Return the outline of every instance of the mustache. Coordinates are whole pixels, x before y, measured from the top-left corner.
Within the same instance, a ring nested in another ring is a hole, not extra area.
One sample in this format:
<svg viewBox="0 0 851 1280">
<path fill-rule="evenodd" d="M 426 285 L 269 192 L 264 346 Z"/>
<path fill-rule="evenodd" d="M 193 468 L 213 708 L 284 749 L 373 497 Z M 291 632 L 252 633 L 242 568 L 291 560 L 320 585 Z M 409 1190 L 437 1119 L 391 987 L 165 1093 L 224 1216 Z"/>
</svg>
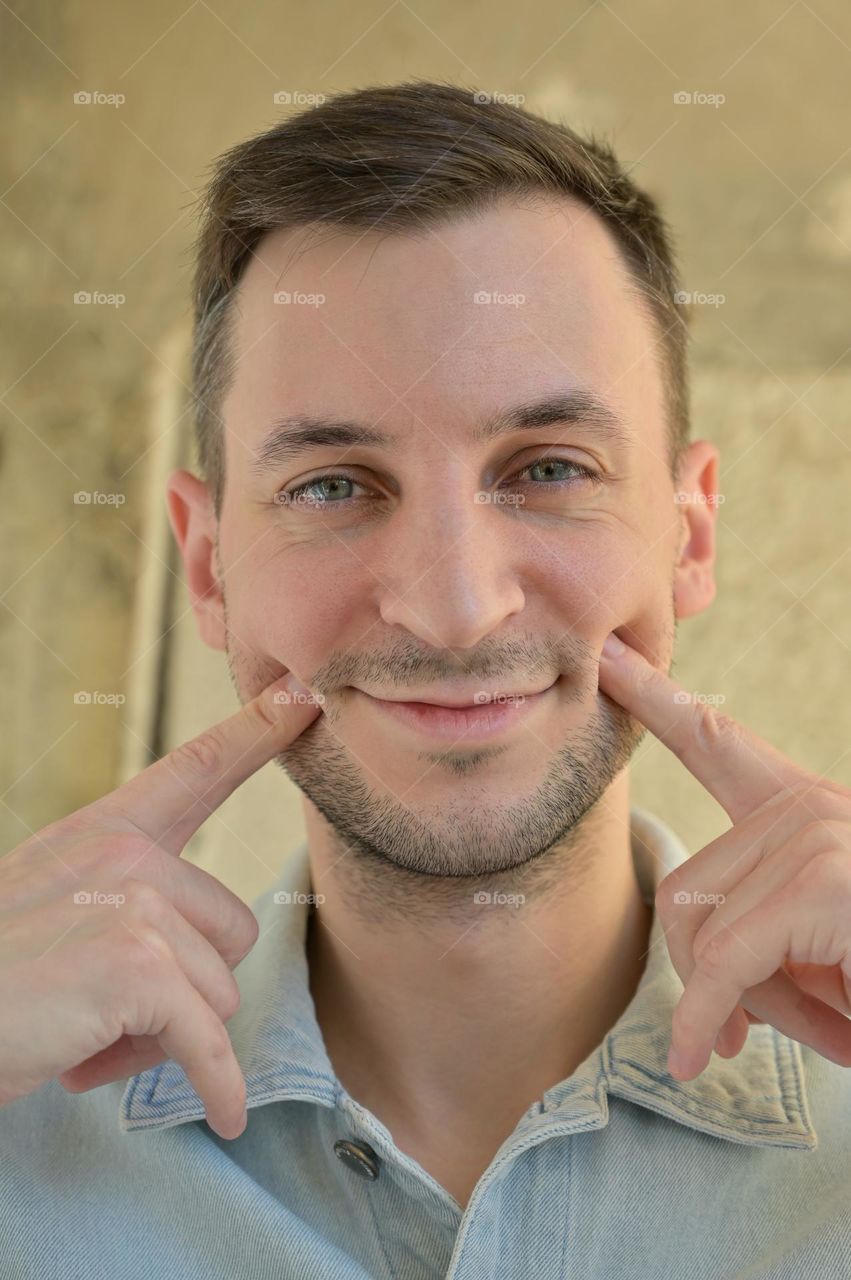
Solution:
<svg viewBox="0 0 851 1280">
<path fill-rule="evenodd" d="M 309 681 L 312 688 L 325 696 L 346 685 L 367 684 L 404 689 L 412 684 L 437 683 L 465 677 L 474 677 L 508 686 L 520 673 L 527 677 L 566 675 L 586 680 L 595 660 L 593 648 L 572 634 L 554 634 L 543 639 L 539 633 L 526 637 L 490 638 L 471 652 L 420 648 L 412 645 L 379 652 L 375 650 L 347 651 L 335 654 L 312 675 Z"/>
</svg>

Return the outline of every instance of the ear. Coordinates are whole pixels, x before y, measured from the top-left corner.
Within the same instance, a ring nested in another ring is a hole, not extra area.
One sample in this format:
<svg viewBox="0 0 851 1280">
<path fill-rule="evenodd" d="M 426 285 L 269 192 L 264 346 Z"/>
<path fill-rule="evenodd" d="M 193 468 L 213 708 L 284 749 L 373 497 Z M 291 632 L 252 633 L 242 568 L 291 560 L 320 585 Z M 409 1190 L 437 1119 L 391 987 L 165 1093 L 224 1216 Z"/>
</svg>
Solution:
<svg viewBox="0 0 851 1280">
<path fill-rule="evenodd" d="M 719 496 L 717 491 L 719 454 L 717 447 L 704 439 L 690 444 L 683 455 L 675 488 L 675 499 L 680 520 L 678 552 L 674 576 L 674 599 L 676 619 L 683 619 L 700 613 L 712 603 L 716 589 L 714 574 L 715 552 L 715 532 Z"/>
<path fill-rule="evenodd" d="M 182 556 L 186 580 L 201 639 L 211 648 L 224 651 L 226 647 L 226 633 L 222 587 L 218 577 L 215 550 L 217 524 L 212 498 L 206 485 L 189 471 L 179 469 L 170 475 L 166 483 L 166 500 L 172 528 Z"/>
</svg>

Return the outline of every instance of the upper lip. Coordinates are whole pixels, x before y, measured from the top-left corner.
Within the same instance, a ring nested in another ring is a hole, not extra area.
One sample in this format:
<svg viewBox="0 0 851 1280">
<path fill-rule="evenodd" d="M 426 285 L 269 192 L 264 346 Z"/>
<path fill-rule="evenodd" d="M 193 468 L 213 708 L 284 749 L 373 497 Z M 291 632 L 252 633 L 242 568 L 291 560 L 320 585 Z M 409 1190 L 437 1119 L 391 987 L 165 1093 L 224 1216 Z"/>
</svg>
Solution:
<svg viewBox="0 0 851 1280">
<path fill-rule="evenodd" d="M 420 702 L 450 708 L 476 707 L 506 697 L 530 697 L 547 690 L 555 683 L 555 678 L 546 685 L 533 689 L 500 688 L 491 690 L 484 689 L 480 686 L 466 690 L 455 689 L 445 692 L 426 690 L 420 692 L 406 690 L 403 696 L 396 692 L 390 692 L 385 694 L 373 693 L 367 695 L 380 700 L 396 702 Z"/>
</svg>

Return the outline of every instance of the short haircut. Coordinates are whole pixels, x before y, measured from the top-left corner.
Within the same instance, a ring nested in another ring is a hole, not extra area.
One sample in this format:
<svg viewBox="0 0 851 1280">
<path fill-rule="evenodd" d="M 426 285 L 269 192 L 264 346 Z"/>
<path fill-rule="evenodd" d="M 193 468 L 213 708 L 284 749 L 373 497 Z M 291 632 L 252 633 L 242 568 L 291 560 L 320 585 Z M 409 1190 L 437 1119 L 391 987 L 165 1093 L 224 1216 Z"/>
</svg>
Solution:
<svg viewBox="0 0 851 1280">
<path fill-rule="evenodd" d="M 605 223 L 621 251 L 631 291 L 655 324 L 665 404 L 668 463 L 674 475 L 689 437 L 688 312 L 682 305 L 671 235 L 655 201 L 631 181 L 609 145 L 490 95 L 449 83 L 413 81 L 387 87 L 369 87 L 338 94 L 236 145 L 218 158 L 201 202 L 201 223 L 196 249 L 192 370 L 196 439 L 201 474 L 213 493 L 216 515 L 220 514 L 225 482 L 222 406 L 235 371 L 230 322 L 234 292 L 262 236 L 275 229 L 326 225 L 349 231 L 421 232 L 446 220 L 480 211 L 504 197 L 568 196 L 590 207 Z"/>
</svg>

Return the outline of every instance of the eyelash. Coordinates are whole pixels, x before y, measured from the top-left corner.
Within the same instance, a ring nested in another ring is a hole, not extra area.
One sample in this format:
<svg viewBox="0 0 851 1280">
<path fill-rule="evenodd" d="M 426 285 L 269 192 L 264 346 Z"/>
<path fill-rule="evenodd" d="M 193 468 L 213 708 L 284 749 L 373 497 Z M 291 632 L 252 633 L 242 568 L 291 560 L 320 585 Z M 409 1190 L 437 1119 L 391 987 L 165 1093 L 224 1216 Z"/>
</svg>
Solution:
<svg viewBox="0 0 851 1280">
<path fill-rule="evenodd" d="M 294 497 L 305 492 L 322 483 L 331 480 L 344 480 L 356 485 L 361 483 L 355 479 L 343 473 L 332 472 L 319 475 L 289 491 L 281 490 L 276 493 L 275 500 L 279 505 L 289 505 Z M 558 463 L 570 467 L 583 478 L 592 482 L 599 482 L 600 478 L 597 472 L 573 460 L 556 457 L 544 456 L 529 463 L 516 474 L 521 475 L 532 468 L 548 463 Z M 532 485 L 539 488 L 560 489 L 571 484 L 578 477 L 574 476 L 557 481 L 527 481 Z M 334 501 L 317 501 L 314 506 L 344 507 L 361 500 L 354 496 Z"/>
</svg>

